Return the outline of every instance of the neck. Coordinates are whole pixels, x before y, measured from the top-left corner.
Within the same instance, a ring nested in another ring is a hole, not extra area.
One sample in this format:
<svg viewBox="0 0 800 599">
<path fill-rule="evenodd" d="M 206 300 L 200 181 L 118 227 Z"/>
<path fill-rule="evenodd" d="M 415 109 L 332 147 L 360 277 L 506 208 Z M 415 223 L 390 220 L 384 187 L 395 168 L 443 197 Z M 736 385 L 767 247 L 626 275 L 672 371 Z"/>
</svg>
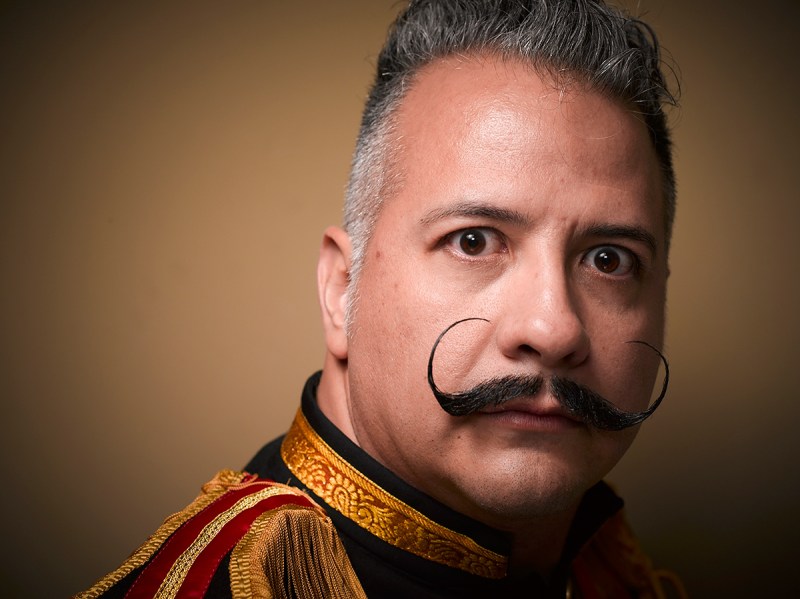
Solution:
<svg viewBox="0 0 800 599">
<path fill-rule="evenodd" d="M 317 392 L 317 404 L 324 415 L 355 444 L 359 445 L 348 411 L 348 401 L 349 385 L 348 381 L 346 363 L 337 359 L 328 351 L 323 366 L 322 375 Z"/>
</svg>

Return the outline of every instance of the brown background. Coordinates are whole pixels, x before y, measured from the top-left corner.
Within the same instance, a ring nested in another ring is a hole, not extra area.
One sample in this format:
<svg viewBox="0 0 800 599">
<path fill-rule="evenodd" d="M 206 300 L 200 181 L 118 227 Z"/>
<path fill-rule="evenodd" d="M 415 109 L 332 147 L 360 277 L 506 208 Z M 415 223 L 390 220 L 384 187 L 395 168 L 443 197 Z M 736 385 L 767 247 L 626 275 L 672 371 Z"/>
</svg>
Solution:
<svg viewBox="0 0 800 599">
<path fill-rule="evenodd" d="M 361 106 L 376 52 L 397 6 L 393 0 L 287 2 L 235 0 L 174 3 L 0 3 L 0 396 L 2 400 L 2 540 L 0 595 L 27 597 L 63 596 L 86 586 L 125 557 L 167 514 L 184 505 L 219 467 L 241 467 L 260 445 L 285 429 L 296 407 L 302 382 L 321 363 L 322 347 L 315 296 L 315 257 L 322 229 L 340 220 L 340 203 Z M 633 450 L 610 476 L 628 500 L 633 525 L 657 561 L 680 571 L 695 597 L 769 596 L 797 590 L 798 423 L 797 364 L 799 285 L 798 216 L 798 6 L 796 1 L 644 0 L 638 3 L 682 69 L 683 107 L 675 116 L 680 199 L 670 281 L 668 348 L 674 380 L 668 402 L 644 428 Z"/>
</svg>

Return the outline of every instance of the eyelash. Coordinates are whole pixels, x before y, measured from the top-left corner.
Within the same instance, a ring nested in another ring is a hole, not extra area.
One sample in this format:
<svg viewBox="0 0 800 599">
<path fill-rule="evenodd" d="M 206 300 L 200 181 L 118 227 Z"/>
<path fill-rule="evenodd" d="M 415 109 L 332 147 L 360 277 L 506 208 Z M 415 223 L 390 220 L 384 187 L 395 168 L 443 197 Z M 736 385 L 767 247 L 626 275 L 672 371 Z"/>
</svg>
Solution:
<svg viewBox="0 0 800 599">
<path fill-rule="evenodd" d="M 487 258 L 499 252 L 504 253 L 507 249 L 505 236 L 498 231 L 489 227 L 467 227 L 469 228 L 460 229 L 445 236 L 442 241 L 442 245 L 451 246 L 450 250 L 460 258 L 467 260 L 478 260 L 482 258 Z M 473 238 L 473 242 L 477 244 L 477 251 L 472 255 L 465 246 L 464 243 L 470 243 L 469 239 L 460 237 L 472 233 L 477 233 L 479 238 Z M 500 245 L 495 251 L 490 251 L 487 255 L 482 255 L 483 250 L 493 243 Z"/>
<path fill-rule="evenodd" d="M 627 248 L 611 244 L 605 244 L 592 247 L 584 253 L 580 263 L 584 264 L 588 264 L 588 266 L 604 276 L 616 277 L 621 278 L 627 275 L 638 276 L 642 267 L 642 262 L 639 256 L 633 251 Z M 623 267 L 625 272 L 616 274 L 604 270 L 602 266 L 597 263 L 598 259 L 603 259 L 602 254 L 615 254 L 618 259 L 616 266 L 613 262 L 614 257 L 611 257 L 613 270 Z M 594 263 L 591 262 L 594 256 Z"/>
<path fill-rule="evenodd" d="M 642 259 L 636 252 L 628 248 L 613 244 L 602 244 L 591 247 L 581 255 L 580 263 L 588 266 L 599 276 L 603 276 L 621 279 L 627 275 L 638 277 L 644 268 Z M 487 246 L 493 238 L 500 246 L 499 251 L 503 253 L 507 252 L 506 238 L 502 233 L 490 227 L 482 227 L 478 226 L 459 229 L 448 234 L 442 239 L 441 246 L 452 246 L 448 249 L 460 259 L 473 261 L 490 258 L 498 252 L 490 252 L 486 255 L 482 255 L 485 246 L 480 247 L 475 254 L 470 254 L 459 241 L 460 236 L 473 232 L 481 233 Z M 627 271 L 621 274 L 616 274 L 605 272 L 596 264 L 588 263 L 594 253 L 596 257 L 603 250 L 610 250 L 620 255 L 623 261 L 631 261 Z M 457 243 L 458 247 L 452 247 Z"/>
</svg>

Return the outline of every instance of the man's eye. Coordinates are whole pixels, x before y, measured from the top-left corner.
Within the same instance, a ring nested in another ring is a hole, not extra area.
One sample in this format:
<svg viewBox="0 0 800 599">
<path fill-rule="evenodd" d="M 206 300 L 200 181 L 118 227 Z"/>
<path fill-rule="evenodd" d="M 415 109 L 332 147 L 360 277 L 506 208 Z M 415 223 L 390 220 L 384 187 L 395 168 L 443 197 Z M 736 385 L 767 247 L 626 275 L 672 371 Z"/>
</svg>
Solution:
<svg viewBox="0 0 800 599">
<path fill-rule="evenodd" d="M 616 276 L 623 276 L 629 274 L 636 269 L 637 262 L 636 257 L 629 251 L 622 248 L 611 246 L 601 246 L 588 251 L 583 262 L 605 274 Z"/>
<path fill-rule="evenodd" d="M 448 242 L 454 251 L 469 256 L 479 256 L 502 251 L 502 242 L 498 233 L 490 229 L 482 228 L 472 228 L 458 231 L 450 235 Z"/>
</svg>

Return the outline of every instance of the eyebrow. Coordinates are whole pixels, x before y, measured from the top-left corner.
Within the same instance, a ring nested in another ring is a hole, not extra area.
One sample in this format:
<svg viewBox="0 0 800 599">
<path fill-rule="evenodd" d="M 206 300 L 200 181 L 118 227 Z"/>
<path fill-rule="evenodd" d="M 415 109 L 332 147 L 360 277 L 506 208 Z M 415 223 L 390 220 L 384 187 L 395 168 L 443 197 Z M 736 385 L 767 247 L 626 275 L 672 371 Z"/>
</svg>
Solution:
<svg viewBox="0 0 800 599">
<path fill-rule="evenodd" d="M 420 220 L 420 224 L 429 224 L 442 219 L 450 217 L 480 217 L 489 219 L 500 222 L 505 222 L 521 226 L 528 224 L 529 220 L 524 214 L 518 211 L 474 202 L 464 202 L 443 208 L 436 208 L 426 213 Z"/>
<path fill-rule="evenodd" d="M 635 226 L 619 225 L 605 225 L 602 224 L 589 227 L 583 231 L 584 236 L 599 237 L 624 238 L 644 243 L 655 255 L 658 246 L 656 239 L 650 232 L 643 228 Z"/>
</svg>

